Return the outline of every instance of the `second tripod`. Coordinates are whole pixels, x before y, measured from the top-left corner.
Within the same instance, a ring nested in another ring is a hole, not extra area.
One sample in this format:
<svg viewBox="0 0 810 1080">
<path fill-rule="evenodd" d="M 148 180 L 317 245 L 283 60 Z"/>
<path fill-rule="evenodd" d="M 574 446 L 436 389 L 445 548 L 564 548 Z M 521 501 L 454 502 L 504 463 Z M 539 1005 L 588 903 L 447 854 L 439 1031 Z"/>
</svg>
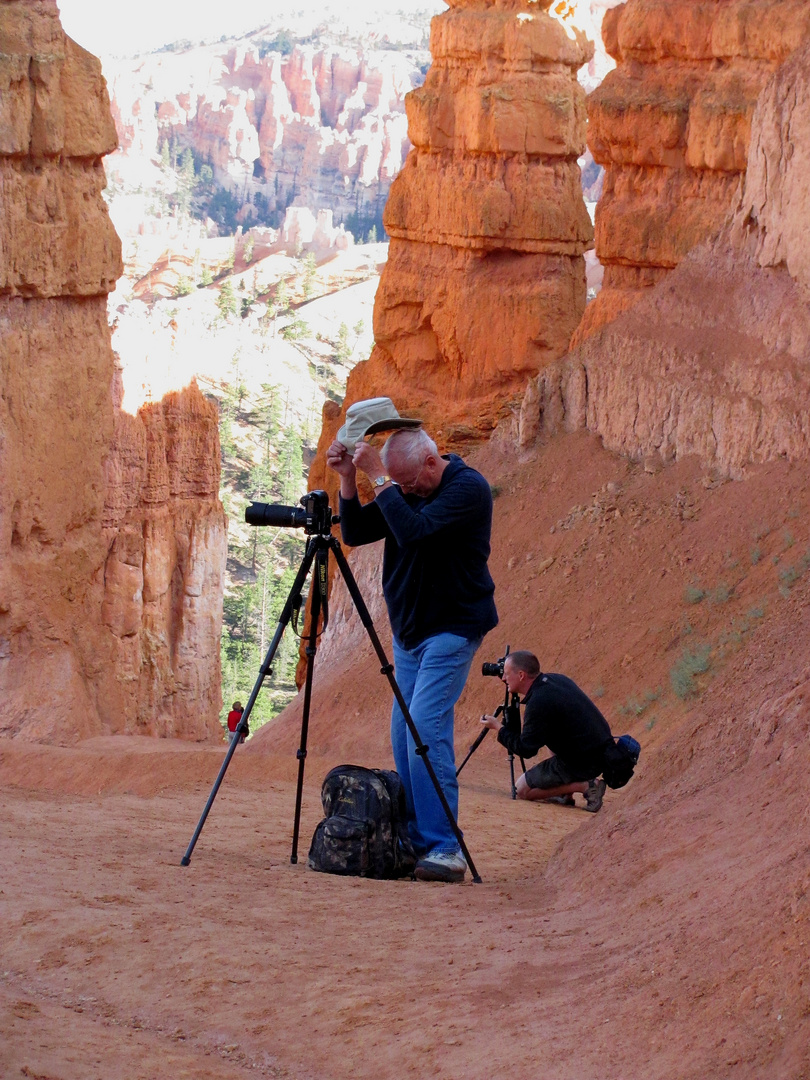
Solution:
<svg viewBox="0 0 810 1080">
<path fill-rule="evenodd" d="M 504 703 L 497 707 L 493 715 L 496 717 L 503 714 L 504 718 L 503 724 L 506 729 L 512 733 L 519 736 L 521 731 L 520 710 L 520 702 L 519 695 L 514 692 L 511 696 L 507 686 L 504 693 Z M 481 673 L 485 676 L 493 676 L 504 680 L 504 665 L 510 651 L 508 644 L 504 656 L 494 663 L 483 663 Z M 466 756 L 456 771 L 457 777 L 491 729 L 485 726 L 470 747 Z M 515 781 L 514 756 L 513 750 L 507 750 L 508 756 L 510 775 L 511 798 L 517 800 L 517 793 Z M 523 757 L 519 755 L 519 759 L 524 773 L 526 772 L 526 766 Z"/>
</svg>

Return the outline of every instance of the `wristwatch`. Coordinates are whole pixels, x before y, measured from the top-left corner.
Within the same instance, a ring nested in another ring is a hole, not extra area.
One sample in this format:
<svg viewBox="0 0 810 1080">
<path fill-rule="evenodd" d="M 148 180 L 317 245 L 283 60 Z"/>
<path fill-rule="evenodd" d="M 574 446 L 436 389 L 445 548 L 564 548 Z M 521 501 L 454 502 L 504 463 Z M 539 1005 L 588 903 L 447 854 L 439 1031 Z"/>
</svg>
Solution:
<svg viewBox="0 0 810 1080">
<path fill-rule="evenodd" d="M 373 480 L 373 486 L 375 490 L 382 487 L 391 480 L 390 476 L 386 475 L 380 475 Z"/>
</svg>

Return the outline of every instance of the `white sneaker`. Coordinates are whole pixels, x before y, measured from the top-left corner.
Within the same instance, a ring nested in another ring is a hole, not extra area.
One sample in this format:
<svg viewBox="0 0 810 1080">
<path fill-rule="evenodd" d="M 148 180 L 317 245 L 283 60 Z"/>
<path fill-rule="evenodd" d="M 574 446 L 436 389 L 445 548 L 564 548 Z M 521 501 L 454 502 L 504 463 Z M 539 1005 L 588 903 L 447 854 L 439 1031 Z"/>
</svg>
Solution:
<svg viewBox="0 0 810 1080">
<path fill-rule="evenodd" d="M 459 849 L 454 852 L 434 852 L 419 859 L 416 864 L 414 873 L 417 880 L 457 883 L 463 882 L 467 868 L 467 864 Z"/>
</svg>

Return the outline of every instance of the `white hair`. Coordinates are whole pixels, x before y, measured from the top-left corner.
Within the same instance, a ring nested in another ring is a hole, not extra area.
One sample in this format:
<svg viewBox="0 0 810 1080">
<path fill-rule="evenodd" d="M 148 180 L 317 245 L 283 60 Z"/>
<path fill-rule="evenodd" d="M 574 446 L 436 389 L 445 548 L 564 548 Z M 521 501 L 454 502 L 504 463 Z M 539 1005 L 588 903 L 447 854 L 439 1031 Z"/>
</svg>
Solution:
<svg viewBox="0 0 810 1080">
<path fill-rule="evenodd" d="M 436 444 L 422 427 L 415 429 L 402 429 L 395 431 L 388 439 L 381 450 L 381 456 L 384 466 L 389 467 L 392 457 L 400 464 L 421 465 L 430 454 L 438 457 L 438 449 Z"/>
</svg>

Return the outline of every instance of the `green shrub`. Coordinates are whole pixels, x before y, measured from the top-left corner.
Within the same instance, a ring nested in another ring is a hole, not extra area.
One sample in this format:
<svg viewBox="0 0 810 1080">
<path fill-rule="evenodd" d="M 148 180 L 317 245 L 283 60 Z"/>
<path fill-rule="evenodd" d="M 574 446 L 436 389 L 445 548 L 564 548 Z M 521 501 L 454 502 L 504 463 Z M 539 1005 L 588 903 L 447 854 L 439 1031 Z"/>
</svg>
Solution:
<svg viewBox="0 0 810 1080">
<path fill-rule="evenodd" d="M 194 290 L 194 284 L 190 278 L 185 276 L 180 276 L 174 290 L 174 298 L 183 297 L 191 294 Z"/>
<path fill-rule="evenodd" d="M 693 651 L 688 649 L 684 650 L 679 661 L 670 671 L 670 679 L 673 691 L 679 698 L 684 699 L 696 694 L 698 689 L 694 679 L 696 675 L 704 673 L 709 670 L 711 663 L 710 656 L 711 650 L 709 645 L 701 645 Z"/>
<path fill-rule="evenodd" d="M 710 598 L 712 603 L 717 604 L 725 603 L 729 600 L 732 591 L 727 583 L 720 583 L 712 592 Z"/>
<path fill-rule="evenodd" d="M 683 596 L 685 604 L 695 604 L 699 603 L 706 597 L 706 591 L 697 586 L 690 585 L 685 588 Z"/>
<path fill-rule="evenodd" d="M 794 565 L 786 567 L 779 572 L 780 583 L 779 588 L 780 594 L 785 598 L 789 593 L 793 586 L 800 577 L 801 573 L 799 567 Z"/>
<path fill-rule="evenodd" d="M 649 707 L 653 703 L 659 699 L 663 691 L 661 687 L 657 687 L 656 689 L 647 691 L 640 700 L 634 697 L 629 698 L 625 704 L 618 707 L 617 711 L 620 715 L 637 716 L 641 716 Z"/>
</svg>

